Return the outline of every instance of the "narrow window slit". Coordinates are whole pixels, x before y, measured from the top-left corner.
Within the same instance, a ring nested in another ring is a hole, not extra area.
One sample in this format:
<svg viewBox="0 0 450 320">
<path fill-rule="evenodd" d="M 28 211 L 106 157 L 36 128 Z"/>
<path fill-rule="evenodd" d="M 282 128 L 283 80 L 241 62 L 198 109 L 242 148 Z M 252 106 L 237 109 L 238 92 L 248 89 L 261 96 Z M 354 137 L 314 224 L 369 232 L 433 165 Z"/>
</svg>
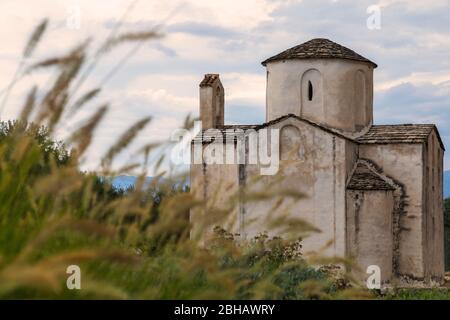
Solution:
<svg viewBox="0 0 450 320">
<path fill-rule="evenodd" d="M 308 100 L 311 101 L 312 101 L 313 97 L 313 87 L 311 81 L 308 81 Z"/>
</svg>

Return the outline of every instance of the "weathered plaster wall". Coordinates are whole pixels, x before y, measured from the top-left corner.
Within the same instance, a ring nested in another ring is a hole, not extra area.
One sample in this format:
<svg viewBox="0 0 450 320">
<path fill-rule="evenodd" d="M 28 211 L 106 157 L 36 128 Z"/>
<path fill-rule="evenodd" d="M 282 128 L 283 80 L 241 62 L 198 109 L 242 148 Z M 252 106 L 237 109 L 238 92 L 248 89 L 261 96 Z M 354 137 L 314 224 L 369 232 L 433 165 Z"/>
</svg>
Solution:
<svg viewBox="0 0 450 320">
<path fill-rule="evenodd" d="M 442 280 L 445 267 L 444 264 L 444 240 L 443 207 L 442 181 L 443 167 L 443 151 L 434 131 L 428 138 L 428 141 L 423 150 L 424 164 L 423 172 L 424 176 L 424 181 L 426 181 L 424 192 L 424 212 L 423 227 L 424 231 L 423 238 L 424 244 L 423 249 L 424 259 L 425 277 L 429 280 Z"/>
<path fill-rule="evenodd" d="M 191 179 L 192 191 L 198 198 L 205 199 L 212 205 L 225 208 L 231 204 L 230 199 L 237 194 L 238 186 L 246 186 L 249 194 L 268 191 L 291 190 L 304 193 L 304 197 L 297 202 L 284 197 L 282 205 L 278 205 L 279 198 L 266 199 L 259 201 L 246 201 L 242 199 L 229 218 L 234 222 L 232 229 L 226 226 L 229 231 L 235 232 L 248 239 L 266 231 L 271 235 L 277 235 L 279 230 L 270 229 L 268 225 L 271 219 L 283 215 L 303 219 L 319 229 L 321 233 L 313 233 L 303 239 L 304 251 L 313 251 L 324 247 L 330 240 L 335 242 L 323 253 L 331 255 L 344 256 L 346 252 L 346 213 L 345 192 L 347 179 L 357 158 L 357 145 L 348 140 L 296 119 L 289 118 L 272 126 L 273 129 L 280 129 L 280 168 L 277 176 L 261 176 L 260 165 L 249 164 L 243 165 L 191 165 Z M 195 227 L 197 218 L 195 212 L 191 216 Z M 299 232 L 299 236 L 305 235 Z"/>
<path fill-rule="evenodd" d="M 220 226 L 232 233 L 240 233 L 239 206 L 234 197 L 238 194 L 239 182 L 238 178 L 239 174 L 239 165 L 223 164 L 191 164 L 191 191 L 196 198 L 205 201 L 205 206 L 198 207 L 191 211 L 190 218 L 193 224 L 193 228 L 191 235 L 205 237 L 212 231 L 215 226 Z"/>
<path fill-rule="evenodd" d="M 315 122 L 348 132 L 360 131 L 366 126 L 372 123 L 373 81 L 373 68 L 368 64 L 354 61 L 338 59 L 305 59 L 301 60 L 291 60 L 271 62 L 267 64 L 266 118 L 267 122 L 290 113 L 298 115 Z M 308 84 L 309 80 L 313 86 L 313 99 L 309 102 L 308 95 Z"/>
<path fill-rule="evenodd" d="M 366 190 L 365 191 L 347 190 L 347 241 L 348 255 L 354 258 L 357 265 L 361 270 L 356 269 L 352 270 L 355 276 L 364 281 L 367 277 L 366 270 L 369 265 L 376 265 L 380 267 L 381 273 L 381 281 L 384 282 L 390 281 L 393 274 L 393 220 L 394 200 L 393 191 L 388 191 Z"/>
<path fill-rule="evenodd" d="M 400 274 L 410 276 L 414 278 L 424 278 L 424 271 L 423 242 L 423 232 L 422 228 L 423 218 L 422 214 L 423 210 L 423 206 L 422 195 L 424 191 L 422 150 L 423 146 L 420 144 L 382 144 L 378 145 L 370 144 L 360 146 L 359 151 L 360 157 L 369 159 L 382 168 L 384 174 L 394 179 L 402 184 L 406 197 L 406 202 L 405 213 L 400 218 L 399 250 L 398 269 Z"/>
<path fill-rule="evenodd" d="M 277 190 L 294 190 L 304 193 L 304 198 L 297 202 L 289 201 L 285 199 L 282 206 L 274 210 L 276 199 L 270 201 L 245 203 L 246 232 L 248 237 L 254 236 L 267 228 L 268 215 L 278 215 L 289 212 L 290 216 L 303 219 L 320 229 L 322 233 L 314 233 L 303 239 L 304 251 L 318 250 L 328 242 L 334 239 L 334 243 L 327 249 L 326 254 L 342 256 L 345 254 L 345 194 L 347 170 L 346 153 L 349 146 L 348 141 L 302 121 L 292 119 L 288 119 L 273 126 L 272 128 L 286 128 L 281 131 L 281 148 L 282 152 L 279 173 L 282 178 L 275 186 Z M 259 167 L 254 165 L 248 165 L 246 169 L 246 181 L 259 180 L 255 183 L 248 183 L 252 191 L 265 191 L 270 190 L 270 186 L 276 178 L 272 176 L 260 176 Z M 286 147 L 299 146 L 298 150 L 293 151 Z"/>
<path fill-rule="evenodd" d="M 345 159 L 346 163 L 346 180 L 347 182 L 350 177 L 352 173 L 359 156 L 359 146 L 353 142 L 351 141 L 346 140 L 345 142 L 346 146 L 346 155 Z"/>
</svg>

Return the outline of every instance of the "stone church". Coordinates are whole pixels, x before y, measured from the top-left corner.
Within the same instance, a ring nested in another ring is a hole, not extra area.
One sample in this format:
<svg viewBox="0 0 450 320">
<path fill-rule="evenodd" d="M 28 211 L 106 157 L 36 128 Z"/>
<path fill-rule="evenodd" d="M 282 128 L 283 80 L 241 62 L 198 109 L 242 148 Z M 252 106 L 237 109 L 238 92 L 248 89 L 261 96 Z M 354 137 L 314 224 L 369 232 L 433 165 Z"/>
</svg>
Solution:
<svg viewBox="0 0 450 320">
<path fill-rule="evenodd" d="M 203 131 L 192 140 L 192 145 L 199 142 L 204 150 L 215 139 L 218 132 L 230 137 L 237 131 L 244 139 L 244 152 L 247 157 L 249 139 L 245 139 L 247 130 L 257 132 L 263 129 L 279 129 L 279 171 L 276 176 L 260 175 L 260 164 L 240 163 L 212 163 L 205 160 L 191 163 L 191 192 L 201 199 L 226 207 L 231 196 L 239 192 L 243 186 L 250 185 L 255 190 L 267 190 L 276 177 L 282 176 L 277 188 L 289 188 L 303 193 L 304 197 L 289 204 L 289 214 L 309 222 L 320 230 L 303 239 L 303 251 L 324 250 L 324 254 L 331 256 L 352 257 L 364 274 L 368 265 L 380 266 L 382 283 L 423 284 L 434 284 L 442 282 L 444 271 L 443 167 L 444 146 L 435 124 L 423 124 L 373 125 L 373 73 L 377 65 L 352 50 L 326 39 L 314 39 L 282 52 L 262 62 L 267 72 L 266 99 L 266 123 L 253 125 L 224 125 L 224 89 L 217 74 L 206 74 L 200 85 L 200 115 Z M 265 230 L 267 217 L 281 214 L 282 210 L 270 200 L 250 201 L 238 197 L 233 228 L 240 237 L 248 239 Z M 237 148 L 236 140 L 239 136 L 235 133 L 234 139 L 217 140 L 228 147 L 225 152 Z M 191 215 L 194 225 L 201 213 L 193 211 Z"/>
</svg>

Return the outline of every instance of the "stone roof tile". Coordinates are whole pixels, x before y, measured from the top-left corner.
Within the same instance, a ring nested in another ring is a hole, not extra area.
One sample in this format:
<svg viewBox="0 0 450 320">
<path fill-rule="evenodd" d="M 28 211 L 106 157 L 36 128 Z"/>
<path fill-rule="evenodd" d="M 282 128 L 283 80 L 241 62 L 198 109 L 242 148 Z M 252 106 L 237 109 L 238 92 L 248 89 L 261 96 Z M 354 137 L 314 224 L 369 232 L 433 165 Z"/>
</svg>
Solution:
<svg viewBox="0 0 450 320">
<path fill-rule="evenodd" d="M 386 181 L 381 178 L 379 174 L 377 174 L 372 170 L 369 167 L 365 162 L 358 161 L 357 165 L 349 182 L 346 189 L 359 190 L 396 190 L 393 186 Z"/>
<path fill-rule="evenodd" d="M 274 56 L 269 58 L 261 63 L 265 66 L 268 62 L 291 59 L 306 59 L 319 58 L 323 59 L 330 58 L 346 59 L 370 63 L 374 68 L 378 67 L 375 63 L 360 55 L 348 48 L 338 44 L 330 40 L 321 38 L 316 38 L 291 48 L 284 51 Z"/>
<path fill-rule="evenodd" d="M 219 79 L 219 74 L 206 74 L 205 73 L 204 78 L 201 82 L 199 86 L 202 87 L 211 86 L 213 85 L 215 81 Z"/>
<path fill-rule="evenodd" d="M 434 124 L 400 124 L 398 125 L 373 125 L 366 134 L 363 135 L 356 139 L 357 142 L 365 144 L 383 144 L 406 143 L 424 143 L 427 141 L 428 137 L 433 130 L 436 130 L 437 136 L 443 149 L 444 147 L 436 128 Z"/>
</svg>

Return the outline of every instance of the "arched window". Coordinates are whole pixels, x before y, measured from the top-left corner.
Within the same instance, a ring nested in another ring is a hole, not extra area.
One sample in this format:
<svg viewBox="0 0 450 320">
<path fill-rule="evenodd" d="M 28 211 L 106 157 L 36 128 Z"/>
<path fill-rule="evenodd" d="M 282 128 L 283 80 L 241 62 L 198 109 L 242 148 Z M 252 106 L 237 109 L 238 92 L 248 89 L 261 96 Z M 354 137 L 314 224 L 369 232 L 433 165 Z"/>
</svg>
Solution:
<svg viewBox="0 0 450 320">
<path fill-rule="evenodd" d="M 323 82 L 321 73 L 316 69 L 308 69 L 301 77 L 300 92 L 301 98 L 300 96 L 301 105 L 299 106 L 300 110 L 300 115 L 314 121 L 319 121 L 323 120 L 324 116 L 323 105 Z"/>
</svg>

